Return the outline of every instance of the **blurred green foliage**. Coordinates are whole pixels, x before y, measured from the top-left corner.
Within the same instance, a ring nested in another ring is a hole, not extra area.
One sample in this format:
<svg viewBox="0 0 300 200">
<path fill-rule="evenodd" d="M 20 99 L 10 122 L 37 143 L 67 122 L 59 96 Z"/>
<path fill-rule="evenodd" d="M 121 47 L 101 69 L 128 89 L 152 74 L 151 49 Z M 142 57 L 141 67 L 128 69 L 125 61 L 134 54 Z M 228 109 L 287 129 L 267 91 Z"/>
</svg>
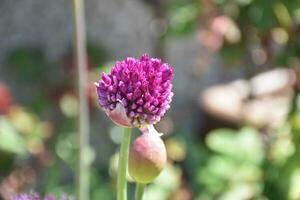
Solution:
<svg viewBox="0 0 300 200">
<path fill-rule="evenodd" d="M 166 34 L 169 36 L 182 36 L 188 33 L 189 33 L 197 28 L 197 20 L 199 8 L 199 4 L 195 3 L 197 1 L 189 3 L 177 1 L 178 2 L 174 1 L 168 6 L 167 11 L 169 18 L 169 25 L 168 30 Z"/>
<path fill-rule="evenodd" d="M 196 197 L 201 200 L 210 199 L 234 200 L 251 199 L 288 199 L 295 200 L 300 198 L 299 188 L 300 180 L 299 172 L 300 166 L 299 148 L 300 144 L 300 122 L 299 118 L 300 104 L 300 95 L 295 97 L 294 106 L 291 107 L 291 113 L 288 120 L 278 128 L 263 131 L 259 131 L 252 127 L 244 127 L 239 130 L 227 129 L 218 129 L 211 132 L 207 136 L 203 144 L 194 144 L 195 147 L 190 148 L 191 153 L 188 157 L 194 155 L 194 151 L 198 151 L 198 156 L 185 160 L 188 170 L 193 172 L 189 174 L 191 186 Z"/>
<path fill-rule="evenodd" d="M 168 1 L 166 12 L 168 21 L 168 28 L 166 33 L 166 37 L 181 36 L 197 31 L 203 47 L 212 52 L 217 52 L 222 56 L 222 60 L 225 65 L 229 67 L 240 66 L 246 66 L 251 75 L 259 70 L 257 66 L 264 68 L 268 68 L 280 65 L 291 67 L 299 66 L 300 40 L 298 36 L 300 33 L 299 25 L 300 25 L 300 5 L 298 0 L 283 0 L 271 1 L 249 0 L 205 0 L 201 1 L 191 0 L 187 1 L 179 0 L 174 1 Z"/>
</svg>

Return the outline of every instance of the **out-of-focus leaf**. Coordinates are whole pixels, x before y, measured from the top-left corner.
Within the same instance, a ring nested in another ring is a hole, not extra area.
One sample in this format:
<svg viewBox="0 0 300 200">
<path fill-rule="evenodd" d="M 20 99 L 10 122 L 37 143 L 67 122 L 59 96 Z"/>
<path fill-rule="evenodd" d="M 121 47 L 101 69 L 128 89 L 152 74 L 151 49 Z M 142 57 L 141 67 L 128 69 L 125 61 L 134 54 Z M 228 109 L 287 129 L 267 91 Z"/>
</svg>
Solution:
<svg viewBox="0 0 300 200">
<path fill-rule="evenodd" d="M 210 172 L 211 173 L 215 175 L 213 176 L 217 176 L 221 178 L 227 179 L 231 178 L 229 177 L 236 172 L 236 168 L 235 163 L 231 160 L 223 156 L 212 156 L 208 163 L 207 168 Z"/>
<path fill-rule="evenodd" d="M 176 190 L 180 185 L 181 171 L 180 169 L 175 167 L 172 165 L 167 165 L 160 175 L 159 176 L 154 182 L 154 183 L 147 187 L 144 195 L 144 199 L 147 200 L 154 200 L 152 199 L 159 200 L 164 200 L 168 199 L 168 198 L 172 192 Z"/>
<path fill-rule="evenodd" d="M 221 195 L 223 196 L 218 199 L 222 200 L 241 200 L 254 199 L 257 193 L 257 189 L 255 185 L 247 184 L 238 184 L 233 186 L 229 186 L 229 189 L 223 194 Z"/>
<path fill-rule="evenodd" d="M 194 3 L 173 7 L 170 11 L 170 22 L 167 34 L 174 35 L 182 35 L 191 32 L 196 26 L 197 22 L 196 20 L 198 15 L 199 9 L 199 5 L 198 5 Z"/>
<path fill-rule="evenodd" d="M 254 4 L 251 4 L 249 9 L 248 10 L 248 15 L 251 22 L 252 20 L 253 25 L 262 31 L 264 30 L 268 30 L 270 28 L 275 25 L 276 21 L 272 7 L 272 3 L 271 5 L 270 2 L 266 1 L 258 1 Z M 241 15 L 245 14 L 247 13 L 241 13 Z"/>
<path fill-rule="evenodd" d="M 277 2 L 273 7 L 275 15 L 276 15 L 278 22 L 279 20 L 280 25 L 287 28 L 291 26 L 292 20 L 288 10 L 284 3 L 280 2 Z"/>
<path fill-rule="evenodd" d="M 10 120 L 13 126 L 20 132 L 26 135 L 31 135 L 34 130 L 35 126 L 37 122 L 36 116 L 31 113 L 26 112 L 23 107 L 17 107 L 17 106 L 12 109 L 11 110 L 9 117 L 10 115 Z"/>
<path fill-rule="evenodd" d="M 294 19 L 299 25 L 300 21 L 300 7 L 296 7 L 294 10 L 293 15 L 294 15 Z"/>
<path fill-rule="evenodd" d="M 6 118 L 2 117 L 0 117 L 0 149 L 10 152 L 18 154 L 23 155 L 27 152 L 24 138 L 20 135 L 19 134 Z"/>
<path fill-rule="evenodd" d="M 186 144 L 182 140 L 175 138 L 170 138 L 166 140 L 165 143 L 167 149 L 168 157 L 175 161 L 183 161 L 185 159 L 186 155 Z"/>
<path fill-rule="evenodd" d="M 284 164 L 287 159 L 292 155 L 294 154 L 295 150 L 295 146 L 290 137 L 284 136 L 286 137 L 282 136 L 284 137 L 280 137 L 275 141 L 274 142 L 270 148 L 270 153 L 274 162 L 274 164 Z"/>
<path fill-rule="evenodd" d="M 238 147 L 237 140 L 237 135 L 235 131 L 234 130 L 226 129 L 220 129 L 210 132 L 206 140 L 206 143 L 209 148 L 218 152 L 226 154 L 235 154 L 236 150 L 237 145 Z"/>
<path fill-rule="evenodd" d="M 291 181 L 290 185 L 291 184 L 289 192 L 289 199 L 292 200 L 296 200 L 300 199 L 300 189 L 299 191 L 300 185 L 300 168 L 298 168 L 294 171 L 293 172 L 291 177 Z"/>
<path fill-rule="evenodd" d="M 253 0 L 236 0 L 239 4 L 243 6 L 246 5 L 250 4 Z"/>
<path fill-rule="evenodd" d="M 74 117 L 76 117 L 78 114 L 78 102 L 75 96 L 71 94 L 66 94 L 61 98 L 60 103 L 60 108 L 64 115 L 71 118 Z"/>
<path fill-rule="evenodd" d="M 244 161 L 254 163 L 260 163 L 264 156 L 264 154 L 262 142 L 258 133 L 255 129 L 251 128 L 243 128 L 240 132 L 236 132 L 232 130 L 228 129 L 221 129 L 211 132 L 208 136 L 206 141 L 209 148 L 221 154 L 223 154 L 240 161 Z"/>
<path fill-rule="evenodd" d="M 226 184 L 225 180 L 221 177 L 217 176 L 211 172 L 208 167 L 202 167 L 204 168 L 200 169 L 197 175 L 197 179 L 199 183 L 200 183 L 202 187 L 202 191 L 200 193 L 205 191 L 211 195 L 218 194 L 224 189 Z"/>
<path fill-rule="evenodd" d="M 68 134 L 60 136 L 55 147 L 56 152 L 59 157 L 64 161 L 67 163 L 71 164 L 72 166 L 76 166 L 76 157 L 77 147 L 73 144 L 76 144 L 76 133 L 68 133 Z"/>
</svg>

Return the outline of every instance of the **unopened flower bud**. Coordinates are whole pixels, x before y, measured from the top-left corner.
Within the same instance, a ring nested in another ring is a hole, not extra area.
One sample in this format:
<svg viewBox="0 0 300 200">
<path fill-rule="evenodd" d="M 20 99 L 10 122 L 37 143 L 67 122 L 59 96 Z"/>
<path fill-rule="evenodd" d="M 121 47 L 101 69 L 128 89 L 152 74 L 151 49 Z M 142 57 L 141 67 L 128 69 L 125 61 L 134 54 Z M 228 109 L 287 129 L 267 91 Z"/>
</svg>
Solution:
<svg viewBox="0 0 300 200">
<path fill-rule="evenodd" d="M 167 161 L 167 155 L 165 146 L 161 138 L 159 133 L 153 128 L 152 124 L 148 129 L 144 129 L 141 131 L 145 132 L 135 140 L 129 154 L 129 173 L 136 182 L 146 184 L 152 182 L 160 173 L 164 167 Z"/>
</svg>

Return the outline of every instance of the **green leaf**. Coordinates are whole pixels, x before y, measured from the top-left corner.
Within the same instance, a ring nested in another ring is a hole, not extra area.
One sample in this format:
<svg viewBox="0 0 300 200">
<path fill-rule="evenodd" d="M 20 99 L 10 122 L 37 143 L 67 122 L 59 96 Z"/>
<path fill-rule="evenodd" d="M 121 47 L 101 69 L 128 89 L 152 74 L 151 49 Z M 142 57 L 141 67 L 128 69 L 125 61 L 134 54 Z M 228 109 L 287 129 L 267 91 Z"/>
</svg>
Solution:
<svg viewBox="0 0 300 200">
<path fill-rule="evenodd" d="M 24 155 L 27 151 L 26 147 L 26 143 L 24 139 L 15 129 L 6 118 L 2 117 L 0 119 L 0 149 L 5 151 L 10 152 L 17 154 Z"/>
<path fill-rule="evenodd" d="M 258 133 L 255 129 L 251 128 L 243 128 L 238 132 L 228 129 L 222 129 L 216 130 L 210 133 L 207 138 L 206 142 L 208 147 L 212 150 L 232 158 L 238 161 L 249 162 L 257 164 L 261 162 L 264 157 L 263 147 L 262 142 Z"/>
</svg>

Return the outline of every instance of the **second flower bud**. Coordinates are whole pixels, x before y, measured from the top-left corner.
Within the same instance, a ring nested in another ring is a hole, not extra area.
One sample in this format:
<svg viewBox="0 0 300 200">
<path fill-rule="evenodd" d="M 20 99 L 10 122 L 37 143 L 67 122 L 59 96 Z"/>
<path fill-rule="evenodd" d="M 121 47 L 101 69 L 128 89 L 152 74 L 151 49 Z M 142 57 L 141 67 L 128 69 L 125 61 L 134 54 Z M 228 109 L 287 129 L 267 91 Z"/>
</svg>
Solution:
<svg viewBox="0 0 300 200">
<path fill-rule="evenodd" d="M 159 133 L 157 133 L 153 127 L 151 127 L 135 140 L 130 151 L 129 158 L 129 173 L 134 180 L 139 183 L 146 184 L 152 182 L 160 173 L 164 167 L 167 161 L 167 155 L 165 146 L 162 139 L 160 137 Z"/>
</svg>

